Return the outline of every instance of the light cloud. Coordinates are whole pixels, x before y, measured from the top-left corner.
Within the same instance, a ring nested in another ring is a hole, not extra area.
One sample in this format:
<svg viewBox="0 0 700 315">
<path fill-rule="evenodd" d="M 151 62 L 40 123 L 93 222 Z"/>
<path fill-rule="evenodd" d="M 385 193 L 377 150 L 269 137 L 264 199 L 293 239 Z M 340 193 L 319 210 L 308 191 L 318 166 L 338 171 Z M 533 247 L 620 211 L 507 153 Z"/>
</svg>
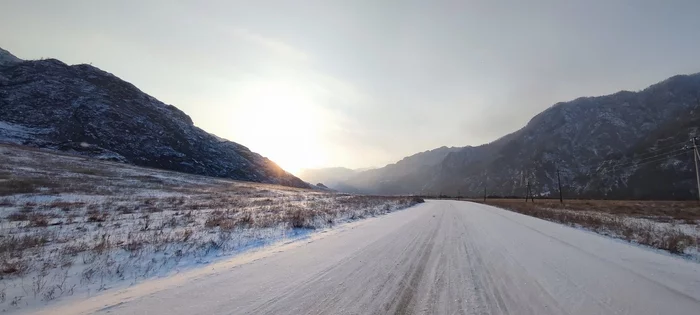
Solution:
<svg viewBox="0 0 700 315">
<path fill-rule="evenodd" d="M 241 38 L 270 50 L 276 53 L 282 57 L 297 61 L 306 61 L 310 58 L 306 53 L 289 45 L 288 45 L 281 41 L 265 37 L 241 28 L 236 28 L 231 32 L 237 37 Z"/>
<path fill-rule="evenodd" d="M 7 0 L 0 12 L 0 46 L 24 58 L 55 57 L 70 63 L 90 62 L 131 82 L 148 93 L 187 112 L 200 127 L 298 167 L 306 159 L 310 166 L 380 166 L 416 152 L 442 146 L 479 145 L 520 128 L 533 116 L 553 104 L 581 96 L 611 93 L 621 89 L 636 90 L 675 74 L 700 72 L 700 42 L 692 40 L 700 26 L 700 1 L 546 1 L 456 1 L 412 2 L 307 0 L 303 1 L 266 0 L 258 1 L 91 1 Z M 261 128 L 287 128 L 285 133 L 270 132 L 256 138 Z M 263 115 L 267 107 L 272 116 Z"/>
</svg>

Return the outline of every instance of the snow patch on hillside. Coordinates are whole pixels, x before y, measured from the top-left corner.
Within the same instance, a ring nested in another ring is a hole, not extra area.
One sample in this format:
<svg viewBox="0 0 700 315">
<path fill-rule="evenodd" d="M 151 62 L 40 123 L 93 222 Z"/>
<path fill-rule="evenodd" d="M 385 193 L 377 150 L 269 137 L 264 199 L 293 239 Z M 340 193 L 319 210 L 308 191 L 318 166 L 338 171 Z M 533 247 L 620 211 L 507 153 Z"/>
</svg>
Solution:
<svg viewBox="0 0 700 315">
<path fill-rule="evenodd" d="M 50 128 L 33 128 L 11 123 L 4 121 L 0 121 L 0 142 L 10 143 L 17 144 L 23 144 L 34 141 L 38 137 L 47 135 L 54 130 Z"/>
</svg>

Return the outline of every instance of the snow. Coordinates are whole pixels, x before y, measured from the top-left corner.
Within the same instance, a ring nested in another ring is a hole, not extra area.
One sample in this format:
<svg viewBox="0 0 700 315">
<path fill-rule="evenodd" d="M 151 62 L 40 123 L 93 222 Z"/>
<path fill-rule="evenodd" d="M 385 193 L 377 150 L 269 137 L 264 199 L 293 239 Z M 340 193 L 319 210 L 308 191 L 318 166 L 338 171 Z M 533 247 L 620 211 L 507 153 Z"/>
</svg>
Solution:
<svg viewBox="0 0 700 315">
<path fill-rule="evenodd" d="M 69 299 L 53 307 L 40 310 L 39 314 L 52 312 L 76 314 L 108 313 L 113 314 L 315 314 L 336 313 L 359 314 L 392 313 L 459 314 L 666 314 L 695 315 L 700 307 L 700 264 L 635 246 L 593 233 L 487 206 L 455 201 L 430 201 L 423 205 L 310 236 L 302 242 L 281 244 L 165 278 L 144 282 L 124 290 L 109 292 L 85 300 Z"/>
<path fill-rule="evenodd" d="M 39 135 L 46 135 L 53 131 L 49 128 L 32 128 L 28 127 L 3 121 L 0 121 L 0 142 L 5 142 L 10 143 L 21 144 L 25 142 L 32 141 Z"/>
<path fill-rule="evenodd" d="M 280 241 L 295 241 L 344 223 L 396 211 L 413 205 L 411 198 L 355 196 L 281 186 L 236 181 L 136 167 L 124 164 L 66 155 L 9 145 L 0 145 L 0 181 L 16 182 L 15 191 L 0 190 L 0 248 L 6 249 L 0 252 L 0 309 L 11 312 L 31 309 L 73 297 L 84 298 L 117 288 L 124 288 L 146 280 L 170 275 L 208 264 Z"/>
<path fill-rule="evenodd" d="M 32 194 L 17 194 L 4 197 L 2 198 L 6 201 L 17 204 L 36 203 L 71 202 L 69 203 L 85 202 L 96 203 L 103 202 L 109 197 L 105 196 L 93 195 L 71 194 L 61 193 L 54 195 Z"/>
</svg>

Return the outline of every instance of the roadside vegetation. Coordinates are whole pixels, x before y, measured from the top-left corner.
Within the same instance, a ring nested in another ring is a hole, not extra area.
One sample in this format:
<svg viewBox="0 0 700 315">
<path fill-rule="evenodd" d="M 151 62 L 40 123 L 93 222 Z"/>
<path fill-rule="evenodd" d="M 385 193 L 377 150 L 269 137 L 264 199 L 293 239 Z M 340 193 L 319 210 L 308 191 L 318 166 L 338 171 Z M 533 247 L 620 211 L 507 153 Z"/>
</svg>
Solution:
<svg viewBox="0 0 700 315">
<path fill-rule="evenodd" d="M 629 201 L 607 200 L 567 200 L 562 204 L 559 200 L 541 199 L 526 203 L 523 199 L 488 199 L 484 201 L 477 198 L 472 201 L 490 205 L 535 217 L 571 226 L 587 229 L 597 233 L 664 250 L 674 254 L 686 256 L 700 261 L 700 204 L 696 201 Z"/>
<path fill-rule="evenodd" d="M 110 288 L 136 283 L 150 277 L 167 275 L 183 269 L 278 240 L 303 237 L 312 231 L 359 219 L 380 215 L 411 206 L 423 200 L 407 197 L 360 196 L 245 182 L 240 182 L 137 167 L 13 146 L 0 145 L 0 282 L 0 310 L 9 311 L 77 294 L 88 296 Z"/>
</svg>

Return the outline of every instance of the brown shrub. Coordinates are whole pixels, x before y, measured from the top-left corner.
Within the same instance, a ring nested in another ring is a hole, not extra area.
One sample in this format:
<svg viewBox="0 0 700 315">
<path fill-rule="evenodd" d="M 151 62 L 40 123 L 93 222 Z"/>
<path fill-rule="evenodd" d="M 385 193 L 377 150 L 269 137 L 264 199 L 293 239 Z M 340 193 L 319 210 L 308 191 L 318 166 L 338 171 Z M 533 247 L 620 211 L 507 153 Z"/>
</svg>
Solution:
<svg viewBox="0 0 700 315">
<path fill-rule="evenodd" d="M 312 210 L 298 207 L 292 207 L 291 209 L 287 209 L 284 213 L 283 218 L 284 222 L 288 223 L 290 227 L 295 228 L 308 228 L 312 229 L 315 228 L 312 223 L 316 213 Z"/>
<path fill-rule="evenodd" d="M 210 214 L 205 221 L 204 226 L 208 228 L 213 228 L 218 227 L 222 230 L 231 230 L 235 228 L 236 222 L 231 218 L 225 216 L 219 211 L 215 211 Z"/>
<path fill-rule="evenodd" d="M 678 220 L 700 220 L 700 204 L 696 201 L 649 201 L 627 200 L 565 200 L 564 205 L 555 199 L 537 199 L 535 204 L 541 206 L 554 209 L 563 209 L 575 211 L 591 211 L 602 212 L 617 215 L 621 215 L 654 219 L 656 221 L 661 221 L 663 217 Z M 486 203 L 491 204 L 520 206 L 516 204 L 524 204 L 524 200 L 520 199 L 488 199 Z M 481 200 L 472 200 L 476 202 L 481 202 Z"/>
<path fill-rule="evenodd" d="M 0 207 L 9 207 L 14 205 L 14 201 L 13 203 L 10 199 L 4 198 L 5 199 L 0 199 Z"/>
<path fill-rule="evenodd" d="M 29 215 L 25 212 L 16 212 L 12 213 L 6 217 L 9 221 L 26 221 L 29 219 Z"/>
<path fill-rule="evenodd" d="M 9 180 L 5 180 L 0 183 L 0 196 L 4 196 L 16 194 L 35 193 L 40 187 L 47 187 L 49 188 L 57 186 L 55 185 L 57 184 L 47 179 L 37 178 L 10 178 Z"/>
<path fill-rule="evenodd" d="M 487 204 L 538 218 L 573 226 L 580 226 L 602 234 L 607 234 L 633 242 L 665 250 L 675 254 L 683 254 L 687 248 L 699 245 L 696 237 L 684 233 L 678 229 L 672 228 L 655 228 L 653 224 L 643 224 L 627 223 L 623 220 L 624 216 L 618 213 L 627 213 L 628 216 L 632 216 L 632 208 L 643 202 L 605 202 L 595 201 L 577 202 L 578 205 L 584 204 L 588 205 L 603 204 L 622 205 L 625 211 L 618 211 L 616 215 L 610 214 L 610 207 L 603 211 L 595 212 L 589 207 L 587 211 L 556 208 L 548 208 L 554 204 L 549 202 L 526 203 L 522 200 L 518 201 L 488 200 Z"/>
<path fill-rule="evenodd" d="M 63 247 L 61 251 L 64 256 L 69 256 L 73 257 L 82 252 L 87 251 L 88 247 L 87 243 L 81 242 L 82 243 L 74 244 L 70 244 Z"/>
<path fill-rule="evenodd" d="M 69 212 L 75 209 L 77 209 L 82 207 L 86 204 L 83 202 L 74 202 L 58 201 L 54 201 L 52 202 L 46 206 L 50 209 L 59 209 L 65 212 Z"/>
<path fill-rule="evenodd" d="M 143 241 L 141 241 L 131 240 L 122 247 L 127 251 L 132 252 L 140 250 L 145 245 Z"/>
<path fill-rule="evenodd" d="M 411 202 L 415 204 L 423 203 L 426 201 L 422 198 L 418 197 L 413 197 L 412 199 L 411 197 Z"/>
<path fill-rule="evenodd" d="M 36 227 L 45 227 L 49 225 L 49 220 L 48 216 L 41 214 L 34 214 L 29 217 L 30 225 Z"/>
<path fill-rule="evenodd" d="M 269 206 L 274 204 L 274 200 L 270 198 L 266 198 L 264 199 L 260 199 L 250 202 L 250 205 L 255 206 Z"/>
<path fill-rule="evenodd" d="M 129 207 L 123 205 L 118 207 L 117 207 L 116 211 L 120 212 L 122 214 L 129 214 L 134 213 L 133 209 Z"/>
<path fill-rule="evenodd" d="M 187 242 L 193 234 L 193 231 L 190 229 L 185 229 L 182 234 L 182 242 Z"/>
<path fill-rule="evenodd" d="M 87 222 L 105 222 L 109 214 L 105 212 L 101 212 L 97 210 L 92 209 L 88 211 L 87 210 L 86 216 L 87 214 Z"/>
<path fill-rule="evenodd" d="M 76 173 L 87 175 L 96 176 L 106 177 L 111 175 L 114 174 L 110 172 L 105 170 L 99 169 L 89 168 L 77 166 L 66 166 L 66 170 Z"/>
<path fill-rule="evenodd" d="M 3 261 L 0 265 L 0 278 L 9 275 L 16 275 L 14 274 L 20 275 L 25 273 L 29 268 L 28 262 L 21 260 L 16 260 L 12 261 Z"/>
<path fill-rule="evenodd" d="M 664 235 L 664 236 L 660 245 L 657 247 L 668 251 L 675 254 L 684 254 L 687 247 L 697 246 L 696 240 L 697 239 L 689 235 L 685 234 L 678 230 L 674 230 Z"/>
<path fill-rule="evenodd" d="M 31 248 L 42 246 L 47 243 L 49 239 L 47 235 L 41 234 L 35 235 L 13 236 L 8 237 L 0 238 L 0 252 L 19 252 Z"/>
</svg>

